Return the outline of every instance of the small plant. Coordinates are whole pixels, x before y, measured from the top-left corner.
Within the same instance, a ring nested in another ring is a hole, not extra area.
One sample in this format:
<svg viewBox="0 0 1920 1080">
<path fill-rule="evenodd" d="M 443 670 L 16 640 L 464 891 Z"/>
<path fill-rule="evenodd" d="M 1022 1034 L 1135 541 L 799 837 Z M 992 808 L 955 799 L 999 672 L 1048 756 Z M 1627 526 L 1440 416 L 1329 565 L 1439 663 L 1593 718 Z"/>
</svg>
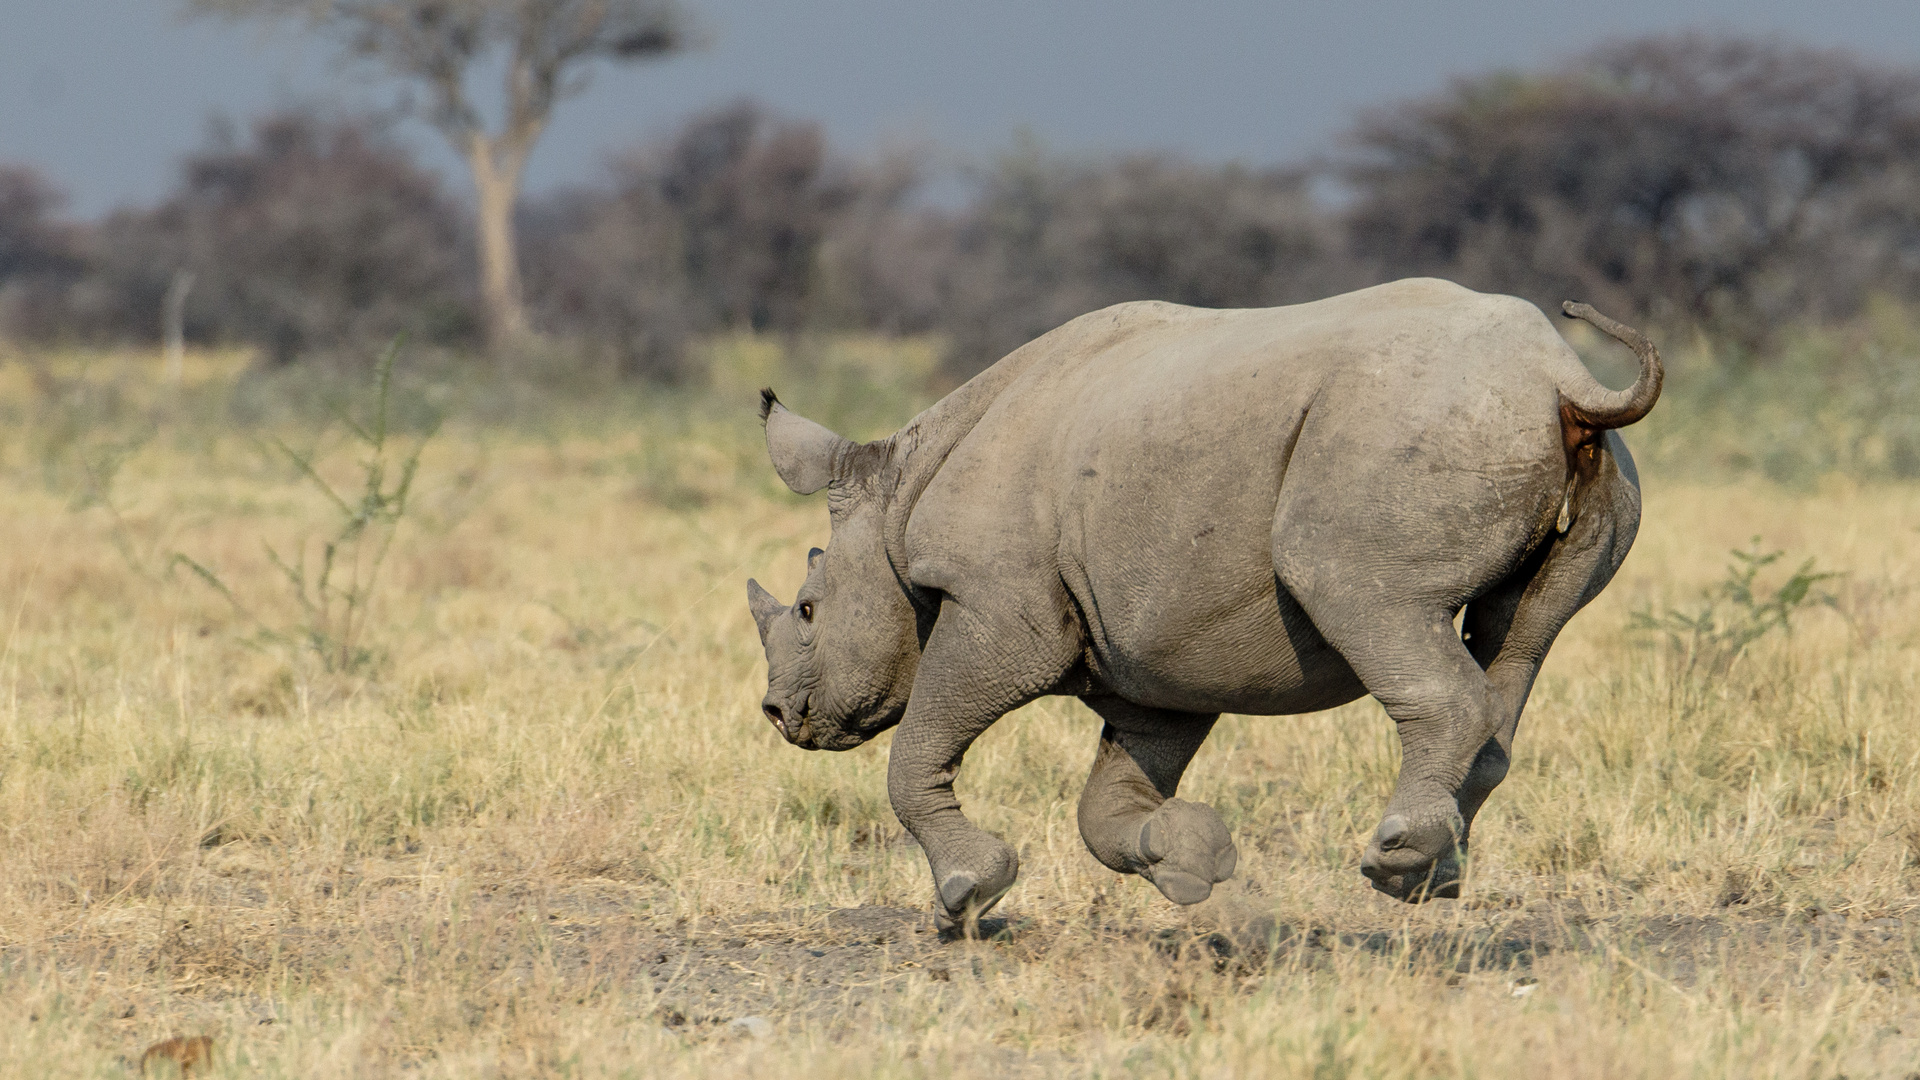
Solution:
<svg viewBox="0 0 1920 1080">
<path fill-rule="evenodd" d="M 1790 632 L 1790 621 L 1795 613 L 1811 605 L 1832 606 L 1835 598 L 1816 586 L 1839 575 L 1815 570 L 1815 558 L 1808 558 L 1782 583 L 1769 591 L 1756 585 L 1761 571 L 1784 558 L 1784 551 L 1762 552 L 1760 537 L 1753 537 L 1747 549 L 1733 549 L 1724 579 L 1704 592 L 1701 604 L 1690 610 L 1669 609 L 1656 614 L 1649 604 L 1631 613 L 1631 629 L 1659 634 L 1682 660 L 1681 678 L 1722 679 L 1751 645 L 1775 631 Z"/>
<path fill-rule="evenodd" d="M 121 468 L 149 441 L 150 434 L 142 433 L 126 440 L 104 444 L 93 453 L 82 453 L 79 463 L 82 473 L 82 487 L 69 501 L 69 508 L 77 514 L 93 508 L 103 509 L 108 519 L 108 537 L 126 566 L 138 576 L 151 580 L 157 577 L 135 543 L 133 530 L 126 519 L 115 492 Z"/>
<path fill-rule="evenodd" d="M 437 417 L 395 468 L 389 424 L 393 367 L 405 338 L 396 338 L 379 360 L 368 421 L 361 425 L 343 408 L 336 415 L 365 451 L 358 491 L 343 496 L 318 473 L 312 456 L 300 453 L 273 436 L 268 443 L 329 501 L 337 515 L 334 529 L 319 545 L 318 559 L 310 565 L 307 543 L 302 543 L 291 561 L 270 545 L 263 545 L 270 561 L 283 578 L 300 613 L 293 630 L 276 629 L 248 608 L 218 574 L 184 554 L 175 554 L 173 563 L 185 566 L 224 597 L 244 618 L 255 624 L 262 638 L 310 651 L 330 672 L 351 672 L 367 667 L 374 655 L 362 644 L 365 624 L 381 570 L 408 507 L 408 499 L 424 447 L 439 427 Z"/>
</svg>

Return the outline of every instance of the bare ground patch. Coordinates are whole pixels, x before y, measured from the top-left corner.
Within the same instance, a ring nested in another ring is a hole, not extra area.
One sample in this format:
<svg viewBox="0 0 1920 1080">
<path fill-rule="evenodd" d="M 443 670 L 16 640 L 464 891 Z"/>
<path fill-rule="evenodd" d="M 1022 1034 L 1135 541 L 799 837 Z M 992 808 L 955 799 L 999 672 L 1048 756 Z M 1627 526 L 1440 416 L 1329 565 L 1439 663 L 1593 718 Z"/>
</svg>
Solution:
<svg viewBox="0 0 1920 1080">
<path fill-rule="evenodd" d="M 357 1001 L 376 1012 L 372 1037 L 356 1047 L 363 1062 L 406 1071 L 446 1057 L 452 1044 L 485 1032 L 566 1027 L 570 1013 L 591 1012 L 603 1023 L 639 1028 L 695 1057 L 736 1047 L 803 1046 L 810 1053 L 853 1052 L 914 1025 L 958 1024 L 981 1008 L 1058 1013 L 1043 995 L 1080 995 L 1140 1036 L 1187 1039 L 1236 1008 L 1314 980 L 1386 979 L 1417 995 L 1554 1000 L 1599 969 L 1625 972 L 1678 1002 L 1713 992 L 1713 983 L 1742 979 L 1758 1004 L 1845 979 L 1905 998 L 1920 981 L 1911 919 L 1783 910 L 1643 915 L 1568 899 L 1378 907 L 1373 918 L 1289 918 L 1238 887 L 1190 912 L 1156 911 L 1158 921 L 1113 916 L 1100 894 L 1073 910 L 1011 910 L 983 922 L 979 940 L 943 940 L 926 911 L 896 906 L 808 907 L 704 919 L 662 916 L 648 886 L 609 881 L 469 884 L 395 874 L 393 864 L 300 885 L 314 905 L 304 911 L 271 868 L 195 876 L 191 889 L 88 911 L 62 932 L 0 950 L 0 972 L 71 1020 L 83 1020 L 100 1060 L 127 1060 L 149 1041 L 184 1031 L 219 1031 L 229 1063 L 273 1057 L 277 1033 L 312 998 Z M 1086 1063 L 1071 1043 L 1091 1027 L 1085 1010 L 1056 1037 L 1024 1043 L 1000 1031 L 967 1060 L 1009 1075 L 1043 1075 Z"/>
</svg>

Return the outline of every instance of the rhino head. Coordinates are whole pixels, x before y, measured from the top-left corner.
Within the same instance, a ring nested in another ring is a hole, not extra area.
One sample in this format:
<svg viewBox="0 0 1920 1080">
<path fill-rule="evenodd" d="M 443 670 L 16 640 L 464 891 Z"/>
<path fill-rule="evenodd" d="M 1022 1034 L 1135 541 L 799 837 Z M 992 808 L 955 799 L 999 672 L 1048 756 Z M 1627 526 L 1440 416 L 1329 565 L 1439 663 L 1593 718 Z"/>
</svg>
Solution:
<svg viewBox="0 0 1920 1080">
<path fill-rule="evenodd" d="M 920 644 L 915 611 L 888 558 L 884 542 L 889 492 L 875 480 L 875 465 L 886 457 L 884 444 L 858 445 L 784 408 L 770 391 L 763 391 L 762 412 L 770 457 L 781 479 L 799 495 L 828 489 L 831 526 L 828 548 L 810 550 L 806 578 L 792 605 L 783 605 L 754 580 L 748 581 L 748 601 L 768 658 L 768 690 L 762 705 L 764 713 L 786 740 L 805 749 L 847 750 L 860 745 L 900 721 L 917 666 Z"/>
</svg>

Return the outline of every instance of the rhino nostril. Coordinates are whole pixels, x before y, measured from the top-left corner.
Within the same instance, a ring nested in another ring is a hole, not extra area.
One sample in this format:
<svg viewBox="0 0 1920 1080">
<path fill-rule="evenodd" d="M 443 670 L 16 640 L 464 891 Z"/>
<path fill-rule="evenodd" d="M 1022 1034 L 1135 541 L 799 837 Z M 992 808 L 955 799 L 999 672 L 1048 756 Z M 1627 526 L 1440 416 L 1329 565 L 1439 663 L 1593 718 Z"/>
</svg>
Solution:
<svg viewBox="0 0 1920 1080">
<path fill-rule="evenodd" d="M 772 704 L 763 704 L 763 712 L 775 727 L 785 735 L 786 727 L 784 716 L 779 706 Z"/>
<path fill-rule="evenodd" d="M 1376 832 L 1376 841 L 1382 850 L 1393 850 L 1403 846 L 1407 843 L 1410 831 L 1407 821 L 1396 813 L 1383 820 Z"/>
</svg>

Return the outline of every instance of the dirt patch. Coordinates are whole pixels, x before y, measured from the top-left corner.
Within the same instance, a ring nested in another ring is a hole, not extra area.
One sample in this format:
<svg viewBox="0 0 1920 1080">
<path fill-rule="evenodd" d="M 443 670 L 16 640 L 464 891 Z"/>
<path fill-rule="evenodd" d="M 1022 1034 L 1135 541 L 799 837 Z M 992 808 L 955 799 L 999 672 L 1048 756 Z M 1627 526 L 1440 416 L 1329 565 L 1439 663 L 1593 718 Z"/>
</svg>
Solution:
<svg viewBox="0 0 1920 1080">
<path fill-rule="evenodd" d="M 764 1017 L 779 1023 L 828 1022 L 919 983 L 932 990 L 1043 962 L 1059 964 L 1065 953 L 1143 954 L 1159 958 L 1170 973 L 1196 967 L 1256 982 L 1279 968 L 1323 968 L 1354 957 L 1445 975 L 1491 974 L 1525 983 L 1536 964 L 1556 954 L 1614 954 L 1681 987 L 1691 986 L 1702 970 L 1723 970 L 1743 953 L 1777 956 L 1783 951 L 1829 959 L 1851 955 L 1869 978 L 1886 975 L 1913 946 L 1906 922 L 1890 918 L 1862 920 L 1833 915 L 1770 918 L 1754 916 L 1587 919 L 1576 911 L 1544 907 L 1475 926 L 1443 930 L 1298 925 L 1260 917 L 1216 927 L 1157 929 L 1013 917 L 984 920 L 980 941 L 943 940 L 927 913 L 892 907 L 861 907 L 760 914 L 641 936 L 632 970 L 657 991 L 661 1023 L 692 1034 L 718 1030 L 743 1017 Z M 606 953 L 600 930 L 557 931 L 558 950 L 583 968 Z"/>
<path fill-rule="evenodd" d="M 1251 906 L 1190 909 L 1183 926 L 1132 924 L 1083 907 L 1076 917 L 1015 911 L 983 922 L 978 940 L 944 940 L 927 911 L 896 907 L 804 908 L 682 921 L 651 910 L 644 888 L 609 882 L 546 890 L 510 886 L 429 901 L 398 880 L 365 881 L 303 913 L 264 903 L 243 883 L 216 878 L 190 914 L 127 911 L 23 948 L 0 949 L 0 965 L 114 973 L 109 1003 L 98 1006 L 104 1041 L 121 1048 L 218 1015 L 267 1026 L 280 1020 L 274 985 L 298 981 L 321 993 L 355 983 L 418 987 L 439 1031 L 481 1031 L 545 1009 L 562 1015 L 571 1003 L 600 1001 L 632 1023 L 651 1024 L 683 1044 L 809 1037 L 852 1047 L 895 1024 L 932 1022 L 990 998 L 1018 1010 L 1032 993 L 1069 994 L 1091 986 L 1143 1032 L 1183 1033 L 1224 1002 L 1315 972 L 1395 971 L 1433 979 L 1434 993 L 1480 987 L 1519 997 L 1561 972 L 1594 965 L 1635 968 L 1682 992 L 1718 976 L 1761 987 L 1813 968 L 1892 988 L 1907 985 L 1917 944 L 1911 921 L 1812 912 L 1642 916 L 1586 909 L 1576 901 L 1541 901 L 1509 908 L 1380 909 L 1377 923 L 1278 919 Z M 435 1050 L 410 1045 L 389 1053 L 396 1064 L 427 1060 Z M 1014 1073 L 1042 1075 L 1047 1056 L 1028 1054 Z"/>
</svg>

